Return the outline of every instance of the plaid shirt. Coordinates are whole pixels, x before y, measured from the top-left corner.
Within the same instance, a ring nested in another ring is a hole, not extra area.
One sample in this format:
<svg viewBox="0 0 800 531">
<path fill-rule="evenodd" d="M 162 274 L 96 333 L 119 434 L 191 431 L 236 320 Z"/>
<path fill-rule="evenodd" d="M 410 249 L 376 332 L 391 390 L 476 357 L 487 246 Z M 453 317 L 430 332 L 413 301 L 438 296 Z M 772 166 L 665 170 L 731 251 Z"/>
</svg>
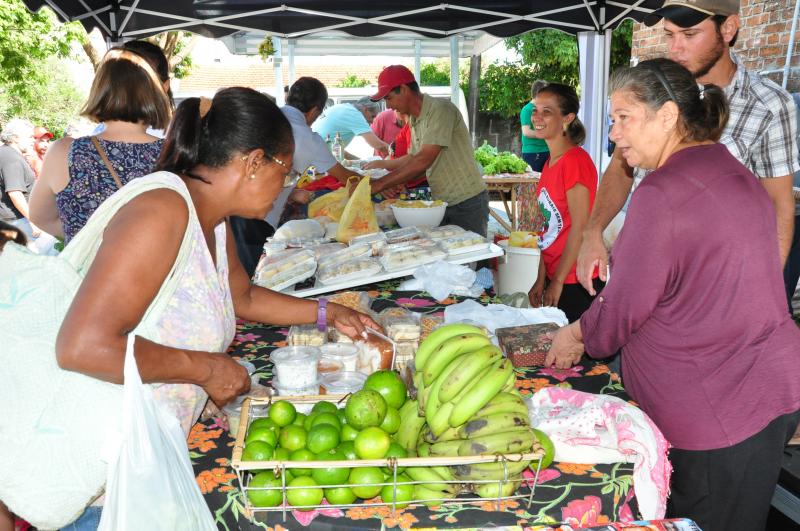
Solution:
<svg viewBox="0 0 800 531">
<path fill-rule="evenodd" d="M 748 71 L 736 54 L 731 51 L 731 58 L 737 67 L 733 80 L 725 89 L 730 109 L 729 120 L 719 142 L 726 145 L 732 154 L 759 178 L 773 178 L 792 175 L 799 169 L 797 137 L 797 121 L 794 101 L 786 91 L 770 80 L 762 77 L 756 72 Z"/>
</svg>

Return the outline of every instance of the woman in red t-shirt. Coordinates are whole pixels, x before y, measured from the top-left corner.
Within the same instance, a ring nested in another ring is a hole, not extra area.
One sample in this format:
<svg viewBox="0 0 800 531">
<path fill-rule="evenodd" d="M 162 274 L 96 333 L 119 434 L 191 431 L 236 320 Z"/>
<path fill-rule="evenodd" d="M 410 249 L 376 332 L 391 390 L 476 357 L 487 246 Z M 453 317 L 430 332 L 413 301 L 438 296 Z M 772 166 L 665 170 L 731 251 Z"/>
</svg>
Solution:
<svg viewBox="0 0 800 531">
<path fill-rule="evenodd" d="M 578 282 L 576 276 L 576 261 L 582 238 L 582 233 L 594 203 L 598 182 L 598 173 L 588 153 L 580 147 L 586 136 L 584 125 L 578 120 L 579 100 L 574 88 L 561 84 L 549 84 L 537 93 L 532 120 L 537 138 L 545 139 L 551 154 L 543 168 L 536 192 L 539 209 L 536 226 L 541 252 L 539 275 L 528 295 L 533 306 L 556 306 L 564 311 L 570 322 L 576 321 L 590 305 L 593 298 Z M 602 283 L 595 277 L 595 290 L 602 288 Z"/>
</svg>

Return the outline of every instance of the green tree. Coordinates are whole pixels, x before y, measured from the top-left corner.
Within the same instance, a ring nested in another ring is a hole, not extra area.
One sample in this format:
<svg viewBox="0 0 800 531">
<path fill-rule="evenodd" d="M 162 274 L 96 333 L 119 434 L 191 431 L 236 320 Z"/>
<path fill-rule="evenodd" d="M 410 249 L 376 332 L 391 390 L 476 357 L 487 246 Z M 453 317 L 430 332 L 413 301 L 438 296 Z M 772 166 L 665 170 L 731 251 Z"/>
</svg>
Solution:
<svg viewBox="0 0 800 531">
<path fill-rule="evenodd" d="M 366 79 L 360 78 L 357 75 L 348 73 L 345 77 L 338 82 L 336 86 L 340 88 L 359 88 L 367 86 L 370 84 L 370 81 Z"/>
<path fill-rule="evenodd" d="M 506 63 L 489 64 L 480 77 L 478 84 L 481 110 L 509 118 L 517 114 L 524 103 L 530 99 L 530 86 L 537 77 L 537 70 L 533 67 L 518 63 Z"/>
</svg>

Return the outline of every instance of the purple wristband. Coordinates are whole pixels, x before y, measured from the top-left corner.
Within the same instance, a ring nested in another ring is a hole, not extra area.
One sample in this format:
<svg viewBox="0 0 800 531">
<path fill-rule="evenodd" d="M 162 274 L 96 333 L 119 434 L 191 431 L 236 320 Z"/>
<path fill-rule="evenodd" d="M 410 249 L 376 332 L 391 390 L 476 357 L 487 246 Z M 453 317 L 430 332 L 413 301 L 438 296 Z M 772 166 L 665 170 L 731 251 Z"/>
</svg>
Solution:
<svg viewBox="0 0 800 531">
<path fill-rule="evenodd" d="M 317 322 L 317 327 L 319 331 L 325 331 L 327 328 L 327 308 L 328 300 L 325 298 L 318 299 Z"/>
</svg>

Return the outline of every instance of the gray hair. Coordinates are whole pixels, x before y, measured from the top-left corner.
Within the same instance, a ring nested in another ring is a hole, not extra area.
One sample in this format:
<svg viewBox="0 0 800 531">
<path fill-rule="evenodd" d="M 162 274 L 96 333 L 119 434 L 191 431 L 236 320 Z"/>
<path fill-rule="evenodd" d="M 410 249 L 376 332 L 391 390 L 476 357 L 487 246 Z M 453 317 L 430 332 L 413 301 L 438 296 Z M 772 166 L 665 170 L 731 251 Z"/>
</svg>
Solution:
<svg viewBox="0 0 800 531">
<path fill-rule="evenodd" d="M 357 108 L 362 111 L 368 111 L 374 114 L 380 113 L 382 109 L 380 103 L 381 102 L 374 102 L 368 97 L 363 97 L 353 104 Z"/>
<path fill-rule="evenodd" d="M 18 118 L 15 118 L 8 121 L 0 133 L 0 141 L 4 144 L 10 144 L 15 142 L 19 137 L 32 136 L 34 126 L 30 121 Z"/>
</svg>

